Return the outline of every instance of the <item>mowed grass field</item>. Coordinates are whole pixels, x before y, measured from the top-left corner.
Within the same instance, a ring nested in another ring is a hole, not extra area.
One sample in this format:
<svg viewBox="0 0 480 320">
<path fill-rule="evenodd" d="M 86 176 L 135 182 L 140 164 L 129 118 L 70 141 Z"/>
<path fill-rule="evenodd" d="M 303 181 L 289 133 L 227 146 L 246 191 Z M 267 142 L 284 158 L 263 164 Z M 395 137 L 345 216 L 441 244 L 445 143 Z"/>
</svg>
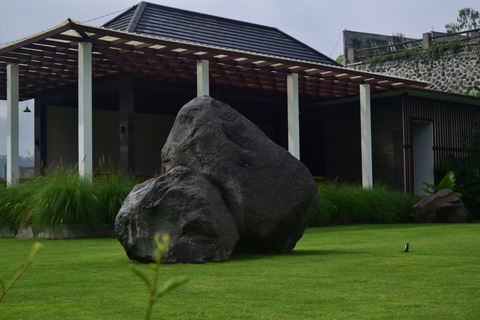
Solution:
<svg viewBox="0 0 480 320">
<path fill-rule="evenodd" d="M 375 224 L 335 226 L 309 228 L 291 253 L 280 255 L 235 255 L 231 261 L 219 263 L 162 265 L 160 284 L 171 278 L 190 276 L 190 282 L 163 298 L 154 308 L 152 319 L 480 319 L 480 223 L 470 224 Z M 33 264 L 0 302 L 0 319 L 143 319 L 148 297 L 145 285 L 130 269 L 133 264 L 149 272 L 149 266 L 130 261 L 116 238 L 99 238 L 93 239 L 49 240 L 37 239 L 0 239 L 0 276 L 5 283 L 11 280 L 23 262 L 23 252 L 28 255 L 36 240 L 45 245 Z M 410 242 L 410 253 L 403 252 L 405 242 Z"/>
</svg>

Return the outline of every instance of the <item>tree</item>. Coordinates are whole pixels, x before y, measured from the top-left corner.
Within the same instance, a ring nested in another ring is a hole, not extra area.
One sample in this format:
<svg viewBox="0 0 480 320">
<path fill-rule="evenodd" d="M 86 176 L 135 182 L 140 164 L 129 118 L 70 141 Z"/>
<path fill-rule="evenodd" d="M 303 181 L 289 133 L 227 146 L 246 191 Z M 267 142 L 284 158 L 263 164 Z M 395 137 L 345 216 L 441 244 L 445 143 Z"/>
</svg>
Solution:
<svg viewBox="0 0 480 320">
<path fill-rule="evenodd" d="M 445 26 L 447 33 L 454 33 L 459 32 L 465 30 L 477 29 L 480 25 L 480 16 L 479 12 L 471 8 L 464 8 L 459 11 L 459 15 L 457 18 L 458 23 L 454 23 L 446 24 Z"/>
</svg>

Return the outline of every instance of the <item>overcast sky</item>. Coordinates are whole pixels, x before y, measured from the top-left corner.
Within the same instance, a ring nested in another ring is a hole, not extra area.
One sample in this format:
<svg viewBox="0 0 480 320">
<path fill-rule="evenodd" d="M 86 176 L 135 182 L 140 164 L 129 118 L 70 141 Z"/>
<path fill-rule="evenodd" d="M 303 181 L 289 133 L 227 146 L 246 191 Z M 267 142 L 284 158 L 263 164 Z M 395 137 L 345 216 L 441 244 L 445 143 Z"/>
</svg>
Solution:
<svg viewBox="0 0 480 320">
<path fill-rule="evenodd" d="M 479 0 L 404 0 L 400 1 L 388 0 L 345 0 L 339 1 L 325 0 L 152 0 L 148 2 L 244 21 L 275 27 L 334 59 L 342 53 L 343 42 L 342 31 L 346 29 L 356 31 L 389 35 L 401 33 L 410 38 L 421 38 L 423 33 L 431 31 L 445 31 L 445 24 L 455 22 L 460 9 L 467 7 L 480 11 Z M 0 15 L 0 45 L 26 37 L 58 25 L 68 18 L 92 25 L 99 26 L 139 2 L 134 0 L 2 0 Z M 23 101 L 20 105 L 20 154 L 24 156 L 34 153 L 33 139 L 33 113 L 22 113 L 27 103 Z M 6 154 L 6 101 L 0 100 L 0 155 Z M 28 106 L 33 112 L 33 102 L 29 101 Z"/>
</svg>

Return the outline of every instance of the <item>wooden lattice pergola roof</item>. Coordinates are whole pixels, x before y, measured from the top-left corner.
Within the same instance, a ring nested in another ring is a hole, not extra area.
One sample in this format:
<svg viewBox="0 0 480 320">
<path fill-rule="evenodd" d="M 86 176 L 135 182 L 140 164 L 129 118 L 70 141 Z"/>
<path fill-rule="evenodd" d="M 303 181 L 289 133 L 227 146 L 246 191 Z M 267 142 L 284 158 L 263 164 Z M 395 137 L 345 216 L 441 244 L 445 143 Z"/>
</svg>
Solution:
<svg viewBox="0 0 480 320">
<path fill-rule="evenodd" d="M 210 78 L 210 86 L 227 87 L 260 91 L 287 92 L 286 73 L 297 73 L 299 77 L 299 96 L 306 96 L 322 100 L 359 95 L 359 84 L 370 84 L 371 92 L 400 88 L 418 88 L 425 87 L 427 83 L 377 74 L 367 73 L 329 65 L 228 49 L 165 39 L 85 25 L 69 20 L 58 26 L 33 36 L 7 45 L 0 48 L 0 99 L 6 99 L 6 64 L 19 64 L 20 100 L 29 99 L 59 91 L 69 85 L 77 83 L 78 73 L 78 42 L 91 42 L 93 47 L 93 83 L 127 77 L 193 84 L 196 84 L 196 61 L 200 59 L 209 60 Z"/>
</svg>

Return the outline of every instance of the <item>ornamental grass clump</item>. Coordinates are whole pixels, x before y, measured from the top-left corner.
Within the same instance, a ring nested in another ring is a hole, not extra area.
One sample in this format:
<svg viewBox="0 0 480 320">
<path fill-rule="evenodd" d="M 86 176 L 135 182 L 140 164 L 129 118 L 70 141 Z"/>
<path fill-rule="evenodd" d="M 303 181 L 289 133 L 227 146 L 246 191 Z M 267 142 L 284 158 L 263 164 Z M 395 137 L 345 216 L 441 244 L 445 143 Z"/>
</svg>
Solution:
<svg viewBox="0 0 480 320">
<path fill-rule="evenodd" d="M 116 216 L 124 200 L 137 182 L 133 175 L 121 172 L 119 173 L 95 177 L 92 182 L 80 176 L 76 170 L 58 167 L 43 175 L 12 187 L 0 186 L 0 226 L 6 226 L 13 230 L 28 225 L 83 225 L 96 230 L 106 224 L 113 224 Z"/>
<path fill-rule="evenodd" d="M 6 226 L 12 229 L 17 229 L 28 222 L 33 213 L 33 208 L 35 208 L 35 200 L 45 183 L 44 177 L 40 177 L 11 187 L 7 187 L 4 185 L 0 185 L 0 226 Z"/>
<path fill-rule="evenodd" d="M 365 189 L 360 186 L 351 184 L 339 184 L 319 183 L 318 188 L 320 195 L 320 200 L 319 204 L 315 210 L 310 226 L 316 226 L 334 224 L 359 223 L 401 223 L 410 222 L 410 215 L 412 206 L 420 200 L 419 198 L 399 191 L 391 191 L 382 186 L 377 186 L 372 189 Z"/>
<path fill-rule="evenodd" d="M 97 195 L 100 206 L 100 209 L 103 215 L 101 220 L 106 223 L 114 223 L 116 216 L 120 209 L 125 199 L 136 184 L 139 183 L 132 174 L 121 170 L 120 172 L 95 178 L 93 186 Z"/>
<path fill-rule="evenodd" d="M 22 210 L 24 206 L 25 196 L 20 192 L 20 188 L 14 187 L 8 188 L 4 185 L 0 185 L 0 226 L 5 226 L 9 227 L 14 228 L 19 225 L 18 220 L 23 220 L 23 216 L 19 216 L 18 212 Z"/>
<path fill-rule="evenodd" d="M 43 187 L 35 198 L 36 205 L 33 211 L 33 219 L 32 223 L 35 225 L 54 225 L 65 224 L 69 225 L 80 224 L 95 228 L 101 227 L 102 217 L 101 206 L 97 197 L 92 183 L 86 179 L 81 177 L 71 169 L 66 171 L 57 171 L 49 175 L 48 182 Z"/>
</svg>

